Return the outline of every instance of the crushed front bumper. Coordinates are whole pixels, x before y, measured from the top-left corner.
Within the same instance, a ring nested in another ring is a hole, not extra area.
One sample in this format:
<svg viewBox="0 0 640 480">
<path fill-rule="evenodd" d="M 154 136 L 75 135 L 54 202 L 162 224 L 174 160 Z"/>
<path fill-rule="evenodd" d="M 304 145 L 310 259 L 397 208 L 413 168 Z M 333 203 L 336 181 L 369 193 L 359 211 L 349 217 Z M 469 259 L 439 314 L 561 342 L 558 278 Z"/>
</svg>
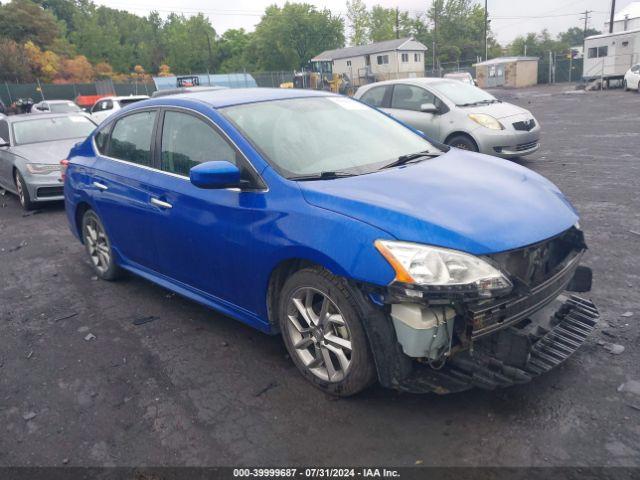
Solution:
<svg viewBox="0 0 640 480">
<path fill-rule="evenodd" d="M 452 356 L 440 370 L 435 370 L 426 365 L 415 366 L 409 375 L 396 383 L 394 387 L 400 390 L 418 393 L 430 391 L 441 394 L 459 392 L 475 387 L 491 390 L 500 387 L 504 387 L 527 382 L 533 378 L 550 370 L 564 361 L 580 347 L 598 323 L 599 315 L 597 308 L 591 301 L 569 294 L 562 294 L 551 303 L 520 322 L 506 328 L 495 334 L 473 342 L 472 348 Z"/>
</svg>

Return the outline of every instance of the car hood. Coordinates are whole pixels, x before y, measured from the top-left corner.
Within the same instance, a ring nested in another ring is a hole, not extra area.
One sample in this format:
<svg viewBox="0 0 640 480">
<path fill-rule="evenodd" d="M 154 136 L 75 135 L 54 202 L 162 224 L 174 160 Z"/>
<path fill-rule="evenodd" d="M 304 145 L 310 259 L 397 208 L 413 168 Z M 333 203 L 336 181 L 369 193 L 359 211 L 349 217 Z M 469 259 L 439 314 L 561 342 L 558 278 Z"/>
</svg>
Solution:
<svg viewBox="0 0 640 480">
<path fill-rule="evenodd" d="M 526 115 L 532 118 L 532 114 L 528 110 L 512 104 L 503 102 L 486 105 L 482 105 L 469 107 L 462 107 L 467 114 L 476 114 L 478 113 L 487 114 L 497 119 L 502 119 L 517 115 Z"/>
<path fill-rule="evenodd" d="M 399 240 L 428 244 L 479 254 L 497 253 L 533 244 L 558 234 L 574 225 L 578 219 L 576 211 L 555 185 L 533 171 L 505 160 L 451 148 L 447 154 L 418 163 L 359 176 L 327 180 L 298 182 L 304 196 L 310 204 L 349 216 L 377 227 Z"/>
<path fill-rule="evenodd" d="M 71 149 L 76 143 L 81 142 L 84 138 L 71 139 L 22 145 L 16 146 L 11 148 L 11 152 L 33 163 L 48 164 L 58 164 L 62 159 L 66 159 Z"/>
</svg>

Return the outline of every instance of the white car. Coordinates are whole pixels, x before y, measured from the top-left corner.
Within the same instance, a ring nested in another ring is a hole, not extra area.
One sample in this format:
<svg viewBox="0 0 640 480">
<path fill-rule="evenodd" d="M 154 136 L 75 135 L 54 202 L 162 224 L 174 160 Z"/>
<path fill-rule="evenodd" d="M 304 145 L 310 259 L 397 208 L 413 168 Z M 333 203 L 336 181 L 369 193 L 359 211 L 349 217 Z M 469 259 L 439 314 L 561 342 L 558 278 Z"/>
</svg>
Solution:
<svg viewBox="0 0 640 480">
<path fill-rule="evenodd" d="M 135 96 L 131 95 L 132 96 L 120 96 L 106 97 L 102 98 L 95 103 L 91 110 L 91 115 L 95 122 L 100 123 L 114 113 L 128 105 L 143 100 L 150 98 L 145 95 L 139 95 Z"/>
<path fill-rule="evenodd" d="M 640 93 L 640 64 L 636 64 L 627 71 L 624 77 L 623 84 L 625 90 L 636 90 Z"/>
<path fill-rule="evenodd" d="M 468 72 L 452 72 L 444 75 L 443 78 L 459 81 L 472 85 L 477 86 L 477 85 L 471 74 Z"/>
<path fill-rule="evenodd" d="M 50 100 L 46 101 L 42 101 L 33 105 L 31 108 L 31 113 L 82 113 L 82 109 L 77 105 L 73 102 L 68 100 Z"/>
</svg>

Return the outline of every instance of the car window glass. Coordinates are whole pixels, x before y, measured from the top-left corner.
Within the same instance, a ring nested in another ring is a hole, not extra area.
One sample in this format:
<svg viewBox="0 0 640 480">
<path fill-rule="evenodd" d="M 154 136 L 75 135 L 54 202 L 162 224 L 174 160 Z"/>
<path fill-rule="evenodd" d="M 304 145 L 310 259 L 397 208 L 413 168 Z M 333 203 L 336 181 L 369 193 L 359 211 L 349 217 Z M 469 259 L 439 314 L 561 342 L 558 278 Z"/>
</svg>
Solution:
<svg viewBox="0 0 640 480">
<path fill-rule="evenodd" d="M 98 151 L 102 154 L 106 154 L 106 150 L 108 137 L 108 128 L 103 128 L 95 134 L 95 141 Z"/>
<path fill-rule="evenodd" d="M 0 138 L 5 141 L 9 143 L 9 130 L 8 123 L 5 121 L 0 120 Z"/>
<path fill-rule="evenodd" d="M 191 168 L 197 164 L 209 161 L 228 161 L 236 164 L 235 150 L 210 126 L 203 121 L 189 114 L 171 111 L 167 111 L 164 118 L 162 138 L 161 169 L 165 171 L 188 176 Z"/>
<path fill-rule="evenodd" d="M 85 138 L 94 130 L 96 126 L 93 122 L 83 115 L 76 115 L 56 116 L 43 118 L 39 115 L 34 115 L 26 119 L 13 123 L 13 135 L 15 144 L 20 145 L 61 140 L 68 139 Z"/>
<path fill-rule="evenodd" d="M 362 96 L 360 100 L 370 105 L 377 107 L 382 107 L 385 95 L 386 87 L 377 87 L 369 90 L 365 92 Z"/>
<path fill-rule="evenodd" d="M 118 159 L 124 160 L 143 165 L 151 166 L 151 139 L 156 115 L 156 111 L 146 111 L 127 116 L 117 121 L 113 129 L 109 149 L 109 156 Z"/>
<path fill-rule="evenodd" d="M 408 85 L 395 85 L 392 97 L 391 108 L 420 111 L 421 109 L 421 105 L 427 103 L 435 104 L 435 98 L 433 94 L 421 88 Z"/>
</svg>

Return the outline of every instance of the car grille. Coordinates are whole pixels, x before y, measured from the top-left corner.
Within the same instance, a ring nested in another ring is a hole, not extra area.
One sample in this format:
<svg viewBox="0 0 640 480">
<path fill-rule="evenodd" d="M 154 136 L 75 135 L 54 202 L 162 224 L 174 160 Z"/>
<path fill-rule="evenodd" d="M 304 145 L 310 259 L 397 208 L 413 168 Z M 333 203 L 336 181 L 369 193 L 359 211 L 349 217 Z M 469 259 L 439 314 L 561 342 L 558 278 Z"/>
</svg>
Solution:
<svg viewBox="0 0 640 480">
<path fill-rule="evenodd" d="M 528 120 L 515 122 L 512 124 L 515 130 L 522 131 L 529 131 L 533 129 L 536 125 L 536 121 L 533 118 Z"/>
<path fill-rule="evenodd" d="M 37 198 L 45 198 L 58 197 L 63 195 L 63 186 L 56 186 L 54 187 L 41 187 L 37 189 Z"/>
</svg>

